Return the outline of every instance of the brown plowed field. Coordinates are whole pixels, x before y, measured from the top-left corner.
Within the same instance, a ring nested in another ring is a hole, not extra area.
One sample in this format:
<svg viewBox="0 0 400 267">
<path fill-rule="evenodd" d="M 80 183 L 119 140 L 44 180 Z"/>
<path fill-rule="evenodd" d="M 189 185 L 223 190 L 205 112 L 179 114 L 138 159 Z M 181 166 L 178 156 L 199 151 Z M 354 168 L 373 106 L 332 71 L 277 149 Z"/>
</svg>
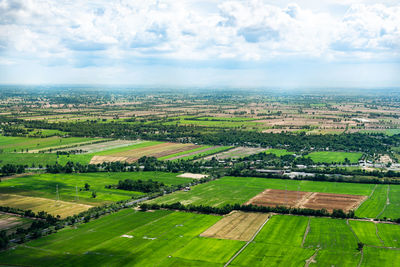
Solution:
<svg viewBox="0 0 400 267">
<path fill-rule="evenodd" d="M 249 241 L 259 228 L 265 221 L 269 216 L 269 214 L 263 213 L 251 213 L 234 211 L 227 215 L 222 219 L 202 233 L 200 236 L 207 237 L 223 239 L 228 239 L 244 241 Z"/>
<path fill-rule="evenodd" d="M 91 159 L 90 164 L 96 164 L 104 162 L 114 162 L 118 161 L 130 163 L 137 161 L 140 158 L 144 156 L 152 156 L 158 158 L 189 150 L 200 147 L 200 146 L 192 144 L 168 143 L 164 143 L 155 145 L 141 148 L 139 148 L 130 150 L 116 153 L 106 156 L 95 156 Z"/>
<path fill-rule="evenodd" d="M 346 212 L 356 209 L 367 197 L 367 196 L 340 194 L 323 193 L 315 192 L 289 191 L 272 189 L 267 189 L 253 198 L 244 204 L 250 204 L 262 206 L 282 206 L 299 208 L 320 209 L 324 208 L 330 212 L 334 209 L 341 209 Z"/>
<path fill-rule="evenodd" d="M 327 210 L 331 212 L 335 209 L 341 209 L 347 212 L 350 210 L 355 210 L 360 204 L 363 201 L 368 197 L 366 196 L 340 194 L 318 193 L 314 193 L 308 200 L 307 202 L 302 205 L 303 208 L 318 209 L 326 208 Z"/>
</svg>

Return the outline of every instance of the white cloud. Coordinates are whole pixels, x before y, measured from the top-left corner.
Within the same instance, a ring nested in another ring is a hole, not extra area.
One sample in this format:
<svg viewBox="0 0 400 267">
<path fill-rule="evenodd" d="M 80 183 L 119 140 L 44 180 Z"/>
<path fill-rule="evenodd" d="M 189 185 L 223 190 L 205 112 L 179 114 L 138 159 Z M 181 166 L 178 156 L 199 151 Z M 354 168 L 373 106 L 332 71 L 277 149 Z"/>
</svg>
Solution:
<svg viewBox="0 0 400 267">
<path fill-rule="evenodd" d="M 209 60 L 230 59 L 242 61 L 266 61 L 279 57 L 297 57 L 316 58 L 331 60 L 376 58 L 380 60 L 398 55 L 400 46 L 400 6 L 357 4 L 351 5 L 346 13 L 339 16 L 307 8 L 303 8 L 301 4 L 288 4 L 284 6 L 277 6 L 260 0 L 240 1 L 210 1 L 206 4 L 214 5 L 215 9 L 202 9 L 198 7 L 201 1 L 178 1 L 174 0 L 156 1 L 96 1 L 90 4 L 86 1 L 47 0 L 1 0 L 0 5 L 0 56 L 14 62 L 19 58 L 36 60 L 48 64 L 74 64 L 78 66 L 109 64 L 114 61 L 128 62 L 133 59 L 171 60 Z M 330 0 L 340 4 L 342 0 Z"/>
</svg>

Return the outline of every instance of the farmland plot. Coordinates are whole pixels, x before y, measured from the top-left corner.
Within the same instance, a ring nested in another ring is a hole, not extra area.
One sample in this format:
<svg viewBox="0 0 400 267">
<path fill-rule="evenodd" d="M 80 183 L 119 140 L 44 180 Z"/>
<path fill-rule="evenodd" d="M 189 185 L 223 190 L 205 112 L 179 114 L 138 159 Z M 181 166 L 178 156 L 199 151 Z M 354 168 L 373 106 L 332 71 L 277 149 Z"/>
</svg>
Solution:
<svg viewBox="0 0 400 267">
<path fill-rule="evenodd" d="M 40 239 L 34 240 L 11 250 L 0 252 L 0 263 L 10 265 L 57 266 L 63 265 L 76 266 L 151 266 L 164 266 L 189 265 L 220 266 L 224 263 L 244 244 L 240 241 L 230 240 L 221 240 L 197 237 L 200 233 L 218 221 L 222 217 L 218 216 L 166 211 L 144 212 L 139 212 L 132 209 L 127 209 L 78 226 L 77 229 L 66 229 Z"/>
<path fill-rule="evenodd" d="M 366 184 L 333 183 L 327 182 L 307 181 L 257 178 L 245 177 L 223 177 L 223 178 L 203 184 L 192 187 L 191 191 L 188 192 L 178 191 L 150 201 L 152 203 L 166 203 L 171 204 L 177 202 L 184 204 L 205 205 L 217 206 L 221 207 L 227 204 L 244 204 L 252 198 L 267 189 L 278 189 L 283 190 L 286 188 L 293 191 L 295 190 L 309 192 L 319 192 L 339 194 L 347 194 L 364 196 L 369 195 L 374 187 L 374 185 Z M 298 193 L 296 192 L 293 197 L 296 199 Z"/>
<path fill-rule="evenodd" d="M 144 156 L 150 156 L 154 157 L 159 158 L 189 150 L 192 150 L 201 146 L 190 144 L 168 143 L 160 143 L 152 145 L 139 147 L 129 150 L 121 151 L 101 156 L 97 155 L 93 157 L 90 163 L 92 164 L 96 164 L 104 162 L 109 162 L 122 161 L 130 163 L 137 161 L 140 158 Z M 106 152 L 104 150 L 104 155 Z"/>
<path fill-rule="evenodd" d="M 0 212 L 0 231 L 6 230 L 8 234 L 15 231 L 18 228 L 27 228 L 31 225 L 32 221 L 32 220 L 25 218 L 13 215 Z"/>
<path fill-rule="evenodd" d="M 93 206 L 88 205 L 69 202 L 61 201 L 50 200 L 45 198 L 32 197 L 24 196 L 9 194 L 0 194 L 0 206 L 5 206 L 27 210 L 31 210 L 35 212 L 44 211 L 55 216 L 59 214 L 61 218 L 63 218 L 77 214 L 88 209 Z"/>
<path fill-rule="evenodd" d="M 249 241 L 256 232 L 269 216 L 269 214 L 259 213 L 250 213 L 234 211 L 233 212 L 225 216 L 214 225 L 201 234 L 200 236 L 207 237 L 217 238 L 222 239 L 229 239 L 245 241 Z"/>
<path fill-rule="evenodd" d="M 209 160 L 213 157 L 217 158 L 218 159 L 237 158 L 240 158 L 266 151 L 266 149 L 264 148 L 244 147 L 237 147 L 230 150 L 223 152 L 204 158 L 205 160 Z"/>
</svg>

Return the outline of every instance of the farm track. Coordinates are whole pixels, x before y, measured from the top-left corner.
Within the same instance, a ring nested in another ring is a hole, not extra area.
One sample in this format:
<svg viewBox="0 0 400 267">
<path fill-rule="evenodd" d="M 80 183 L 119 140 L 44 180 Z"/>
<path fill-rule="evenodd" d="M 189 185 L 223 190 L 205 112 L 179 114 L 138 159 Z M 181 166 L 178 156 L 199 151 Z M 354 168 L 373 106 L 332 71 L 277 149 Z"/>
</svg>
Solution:
<svg viewBox="0 0 400 267">
<path fill-rule="evenodd" d="M 376 232 L 375 233 L 378 239 L 379 239 L 383 246 L 385 246 L 384 242 L 379 235 L 379 230 L 376 223 L 375 225 L 374 223 L 375 229 L 376 227 Z"/>
<path fill-rule="evenodd" d="M 305 267 L 310 267 L 308 266 L 312 263 L 315 263 L 316 262 L 315 259 L 316 255 L 317 257 L 318 251 L 321 249 L 317 248 L 319 249 L 316 249 L 315 253 L 308 259 L 306 260 Z"/>
<path fill-rule="evenodd" d="M 301 246 L 303 249 L 304 245 L 304 244 L 310 229 L 310 218 L 308 218 L 308 222 L 306 230 L 304 234 Z"/>
<path fill-rule="evenodd" d="M 259 228 L 257 231 L 247 243 L 235 254 L 231 257 L 231 259 L 223 266 L 225 267 L 229 266 L 232 261 L 239 256 L 241 252 L 243 252 L 246 247 L 251 243 L 262 229 L 267 222 L 269 221 L 270 217 L 270 215 L 265 221 Z"/>
</svg>

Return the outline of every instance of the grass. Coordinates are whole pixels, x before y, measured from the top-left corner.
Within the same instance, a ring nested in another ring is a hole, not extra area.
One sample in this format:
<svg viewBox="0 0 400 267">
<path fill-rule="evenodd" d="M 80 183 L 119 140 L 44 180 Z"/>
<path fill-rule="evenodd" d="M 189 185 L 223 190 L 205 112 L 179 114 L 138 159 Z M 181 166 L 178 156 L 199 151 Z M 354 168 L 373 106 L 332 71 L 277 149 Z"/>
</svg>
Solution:
<svg viewBox="0 0 400 267">
<path fill-rule="evenodd" d="M 257 243 L 273 244 L 277 245 L 288 246 L 301 247 L 302 242 L 304 234 L 306 230 L 309 219 L 308 217 L 299 216 L 273 215 L 269 220 L 265 226 L 260 232 L 255 239 L 256 244 Z"/>
<path fill-rule="evenodd" d="M 376 225 L 378 230 L 378 233 L 380 237 L 383 241 L 385 247 L 393 247 L 400 248 L 400 227 L 399 225 L 389 224 L 380 223 Z"/>
<path fill-rule="evenodd" d="M 310 229 L 304 244 L 304 248 L 312 248 L 316 249 L 319 248 L 323 249 L 342 250 L 356 250 L 357 246 L 357 240 L 350 228 L 347 224 L 345 220 L 340 220 L 328 218 L 311 218 L 310 223 Z"/>
<path fill-rule="evenodd" d="M 201 158 L 215 154 L 225 151 L 226 151 L 233 148 L 233 146 L 220 146 L 222 147 L 217 147 L 213 149 L 209 150 L 208 151 L 197 154 L 184 157 L 180 158 L 182 160 L 189 160 Z"/>
<path fill-rule="evenodd" d="M 4 152 L 15 152 L 13 151 L 20 152 L 22 150 L 26 151 L 26 149 L 31 150 L 35 150 L 62 146 L 91 141 L 96 140 L 102 140 L 94 138 L 72 137 L 67 137 L 65 138 L 56 136 L 44 138 L 15 137 L 4 136 L 0 136 L 0 149 Z"/>
<path fill-rule="evenodd" d="M 376 185 L 375 191 L 374 192 L 372 196 L 363 202 L 361 206 L 356 210 L 355 215 L 359 217 L 372 218 L 376 218 L 381 212 L 384 208 L 386 203 L 387 195 L 387 191 L 388 185 Z M 397 185 L 396 188 L 398 187 Z"/>
<path fill-rule="evenodd" d="M 341 152 L 324 151 L 320 151 L 316 152 L 312 152 L 305 156 L 311 158 L 314 162 L 319 163 L 341 163 L 345 162 L 346 157 L 350 162 L 351 163 L 357 163 L 360 158 L 362 157 L 362 153 L 356 152 Z"/>
<path fill-rule="evenodd" d="M 378 236 L 376 232 L 377 230 L 377 226 L 375 223 L 371 222 L 366 222 L 349 220 L 349 224 L 360 241 L 364 243 L 365 244 L 377 246 L 382 246 L 383 244 L 381 240 Z"/>
<path fill-rule="evenodd" d="M 0 262 L 9 265 L 58 266 L 64 265 L 73 266 L 164 266 L 173 265 L 177 262 L 193 265 L 213 266 L 221 263 L 234 254 L 243 242 L 237 241 L 208 239 L 196 237 L 203 231 L 222 218 L 218 216 L 166 211 L 144 212 L 138 212 L 131 209 L 127 209 L 79 226 L 75 229 L 70 228 L 40 239 L 29 242 L 24 246 L 19 246 L 15 249 L 6 251 L 0 253 Z M 127 235 L 133 238 L 122 237 L 122 235 Z"/>
<path fill-rule="evenodd" d="M 385 208 L 384 212 L 378 217 L 380 218 L 390 218 L 395 219 L 400 218 L 400 187 L 391 185 L 389 187 L 389 203 Z"/>
<path fill-rule="evenodd" d="M 274 154 L 278 157 L 286 155 L 293 155 L 294 153 L 295 152 L 290 152 L 285 149 L 269 149 L 264 153 L 270 154 Z"/>
<path fill-rule="evenodd" d="M 184 151 L 177 153 L 173 154 L 158 158 L 160 160 L 164 160 L 174 157 L 183 155 L 194 152 L 208 148 L 213 147 L 211 146 L 200 146 L 202 147 L 195 148 L 190 150 Z"/>
<path fill-rule="evenodd" d="M 133 196 L 140 196 L 145 194 L 141 192 L 128 191 L 116 189 L 109 189 L 105 188 L 106 185 L 117 184 L 119 180 L 130 179 L 136 180 L 140 179 L 145 180 L 151 179 L 155 181 L 163 182 L 168 185 L 182 184 L 190 182 L 192 179 L 177 177 L 178 173 L 148 172 L 117 172 L 115 173 L 93 173 L 71 174 L 41 174 L 10 179 L 0 183 L 0 192 L 4 194 L 14 194 L 55 199 L 55 193 L 56 185 L 58 185 L 60 197 L 61 200 L 70 201 L 75 201 L 76 193 L 76 186 L 78 189 L 79 203 L 92 204 L 117 201 L 129 199 Z M 84 188 L 85 183 L 90 184 L 90 191 L 79 191 Z M 92 190 L 96 191 L 97 197 L 92 199 Z"/>
<path fill-rule="evenodd" d="M 271 189 L 296 190 L 311 192 L 319 192 L 345 194 L 365 195 L 369 195 L 375 185 L 367 184 L 333 183 L 328 182 L 306 181 L 261 178 L 243 177 L 223 177 L 223 178 L 203 184 L 192 187 L 192 190 L 188 192 L 180 191 L 152 200 L 151 202 L 158 203 L 169 203 L 180 202 L 185 204 L 221 206 L 228 204 L 244 203 L 254 196 L 269 188 Z"/>
<path fill-rule="evenodd" d="M 271 217 L 252 243 L 232 262 L 232 266 L 299 266 L 304 265 L 306 259 L 312 256 L 315 250 L 309 249 L 305 249 L 301 247 L 303 237 L 307 227 L 308 217 L 294 216 L 276 215 Z"/>
<path fill-rule="evenodd" d="M 398 266 L 398 265 L 400 261 L 400 254 L 398 250 L 394 250 L 377 248 L 370 247 L 366 247 L 363 249 L 364 253 L 364 257 L 361 265 L 362 267 L 367 266 Z"/>
</svg>

